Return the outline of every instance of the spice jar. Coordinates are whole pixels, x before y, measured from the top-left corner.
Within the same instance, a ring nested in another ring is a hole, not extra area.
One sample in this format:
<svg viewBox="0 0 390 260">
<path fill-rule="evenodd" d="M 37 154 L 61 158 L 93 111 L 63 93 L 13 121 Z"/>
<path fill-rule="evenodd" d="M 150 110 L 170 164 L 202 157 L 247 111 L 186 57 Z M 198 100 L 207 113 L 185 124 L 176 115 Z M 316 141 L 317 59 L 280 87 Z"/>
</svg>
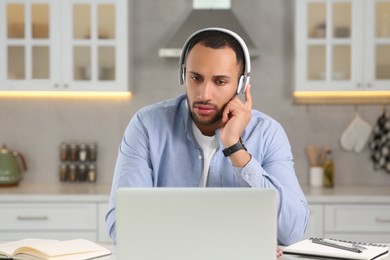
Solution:
<svg viewBox="0 0 390 260">
<path fill-rule="evenodd" d="M 66 164 L 64 163 L 63 162 L 60 166 L 60 168 L 59 177 L 60 181 L 66 181 L 67 179 L 67 169 L 68 171 L 67 167 L 68 168 Z"/>
<path fill-rule="evenodd" d="M 87 146 L 84 144 L 80 144 L 79 146 L 78 153 L 78 157 L 80 162 L 85 162 L 87 159 Z"/>
<path fill-rule="evenodd" d="M 60 160 L 62 161 L 66 161 L 68 160 L 68 156 L 69 148 L 67 144 L 66 143 L 62 143 L 60 147 Z"/>
<path fill-rule="evenodd" d="M 77 180 L 77 172 L 76 165 L 74 164 L 70 164 L 69 168 L 68 179 L 69 181 L 74 182 Z"/>
<path fill-rule="evenodd" d="M 85 164 L 80 164 L 78 167 L 78 178 L 76 178 L 80 181 L 86 181 L 87 177 L 87 169 Z"/>
<path fill-rule="evenodd" d="M 88 182 L 95 182 L 96 180 L 97 175 L 96 171 L 96 167 L 95 164 L 92 163 L 88 165 Z"/>
<path fill-rule="evenodd" d="M 97 148 L 96 144 L 92 143 L 93 144 L 89 144 L 88 148 L 89 152 L 89 161 L 93 161 L 93 162 L 97 160 Z"/>
<path fill-rule="evenodd" d="M 75 144 L 70 144 L 70 149 L 69 154 L 70 152 L 69 158 L 70 156 L 70 161 L 77 161 L 78 156 L 77 151 L 77 145 Z"/>
</svg>

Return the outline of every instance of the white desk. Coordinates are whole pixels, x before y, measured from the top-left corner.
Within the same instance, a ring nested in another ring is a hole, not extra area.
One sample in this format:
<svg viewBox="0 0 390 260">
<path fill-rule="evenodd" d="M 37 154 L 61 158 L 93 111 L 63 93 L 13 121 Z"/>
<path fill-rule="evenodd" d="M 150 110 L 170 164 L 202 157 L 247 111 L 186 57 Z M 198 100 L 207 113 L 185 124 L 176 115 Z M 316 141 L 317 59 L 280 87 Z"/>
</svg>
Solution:
<svg viewBox="0 0 390 260">
<path fill-rule="evenodd" d="M 97 259 L 101 260 L 118 260 L 116 256 L 116 250 L 115 246 L 111 244 L 106 244 L 102 243 L 100 244 L 110 250 L 113 254 L 112 255 L 100 258 Z M 280 260 L 289 260 L 306 259 L 310 259 L 308 258 L 301 257 L 289 255 L 284 255 L 280 258 L 277 259 Z M 382 258 L 377 259 L 380 260 L 390 260 L 390 255 L 387 256 Z M 390 247 L 390 244 L 389 245 Z"/>
</svg>

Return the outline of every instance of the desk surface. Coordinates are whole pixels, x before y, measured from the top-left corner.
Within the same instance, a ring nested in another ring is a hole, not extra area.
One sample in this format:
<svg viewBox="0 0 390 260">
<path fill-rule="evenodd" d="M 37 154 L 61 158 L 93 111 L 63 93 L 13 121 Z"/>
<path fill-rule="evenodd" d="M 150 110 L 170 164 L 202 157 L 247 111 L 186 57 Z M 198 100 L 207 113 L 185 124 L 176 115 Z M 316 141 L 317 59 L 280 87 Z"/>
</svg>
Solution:
<svg viewBox="0 0 390 260">
<path fill-rule="evenodd" d="M 101 260 L 118 260 L 116 256 L 116 249 L 114 245 L 110 244 L 100 244 L 110 250 L 112 253 L 112 255 L 100 258 L 97 259 Z M 277 259 L 280 260 L 290 260 L 305 259 L 309 259 L 303 257 L 288 255 L 284 255 L 281 257 Z M 379 259 L 381 260 L 390 260 L 390 255 L 389 255 L 382 258 Z M 390 247 L 390 244 L 389 245 Z"/>
</svg>

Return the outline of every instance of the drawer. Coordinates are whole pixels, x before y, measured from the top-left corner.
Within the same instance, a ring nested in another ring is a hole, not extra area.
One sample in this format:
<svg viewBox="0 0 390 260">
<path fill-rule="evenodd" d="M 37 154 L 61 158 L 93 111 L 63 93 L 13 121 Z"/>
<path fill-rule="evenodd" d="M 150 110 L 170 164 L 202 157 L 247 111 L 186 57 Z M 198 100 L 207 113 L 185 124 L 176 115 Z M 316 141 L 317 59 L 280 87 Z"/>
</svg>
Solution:
<svg viewBox="0 0 390 260">
<path fill-rule="evenodd" d="M 325 232 L 343 232 L 347 231 L 354 232 L 390 232 L 390 205 L 377 205 L 373 204 L 367 205 L 338 204 L 334 205 L 325 205 Z"/>
<path fill-rule="evenodd" d="M 304 236 L 305 238 L 316 237 L 323 237 L 323 205 L 319 204 L 310 204 L 309 207 L 310 211 L 309 220 L 306 231 Z"/>
<path fill-rule="evenodd" d="M 96 230 L 97 226 L 97 208 L 96 204 L 80 203 L 13 203 L 11 204 L 5 203 L 0 204 L 1 219 L 0 224 L 0 230 L 4 231 L 11 230 L 21 230 L 26 231 L 43 230 Z"/>
<path fill-rule="evenodd" d="M 105 222 L 105 218 L 107 211 L 108 207 L 108 203 L 99 203 L 98 206 L 98 241 L 103 242 L 110 242 L 112 241 L 110 237 L 109 238 L 109 234 L 107 226 Z"/>
</svg>

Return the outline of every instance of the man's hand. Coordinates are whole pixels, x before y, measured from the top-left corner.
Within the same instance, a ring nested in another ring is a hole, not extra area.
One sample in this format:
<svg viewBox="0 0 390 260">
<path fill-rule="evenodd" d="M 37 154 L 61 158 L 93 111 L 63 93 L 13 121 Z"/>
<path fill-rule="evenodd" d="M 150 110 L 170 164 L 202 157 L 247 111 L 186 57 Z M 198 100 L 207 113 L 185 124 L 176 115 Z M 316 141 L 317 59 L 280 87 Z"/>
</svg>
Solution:
<svg viewBox="0 0 390 260">
<path fill-rule="evenodd" d="M 250 85 L 248 85 L 245 92 L 245 104 L 236 96 L 227 104 L 223 112 L 222 116 L 222 120 L 223 126 L 219 130 L 221 141 L 225 148 L 229 147 L 237 143 L 243 132 L 245 128 L 248 124 L 251 118 L 252 100 L 250 89 Z M 243 167 L 251 160 L 251 156 L 248 152 L 244 150 L 240 150 L 230 155 L 231 163 L 236 167 Z"/>
<path fill-rule="evenodd" d="M 281 250 L 277 245 L 276 250 L 276 254 L 277 258 L 281 257 L 283 254 L 282 248 Z"/>
<path fill-rule="evenodd" d="M 225 148 L 233 145 L 238 142 L 238 141 L 251 118 L 252 100 L 250 89 L 250 85 L 248 85 L 245 92 L 245 104 L 236 96 L 227 104 L 223 112 L 222 117 L 222 121 L 223 125 L 220 129 L 220 137 L 223 144 Z"/>
</svg>

